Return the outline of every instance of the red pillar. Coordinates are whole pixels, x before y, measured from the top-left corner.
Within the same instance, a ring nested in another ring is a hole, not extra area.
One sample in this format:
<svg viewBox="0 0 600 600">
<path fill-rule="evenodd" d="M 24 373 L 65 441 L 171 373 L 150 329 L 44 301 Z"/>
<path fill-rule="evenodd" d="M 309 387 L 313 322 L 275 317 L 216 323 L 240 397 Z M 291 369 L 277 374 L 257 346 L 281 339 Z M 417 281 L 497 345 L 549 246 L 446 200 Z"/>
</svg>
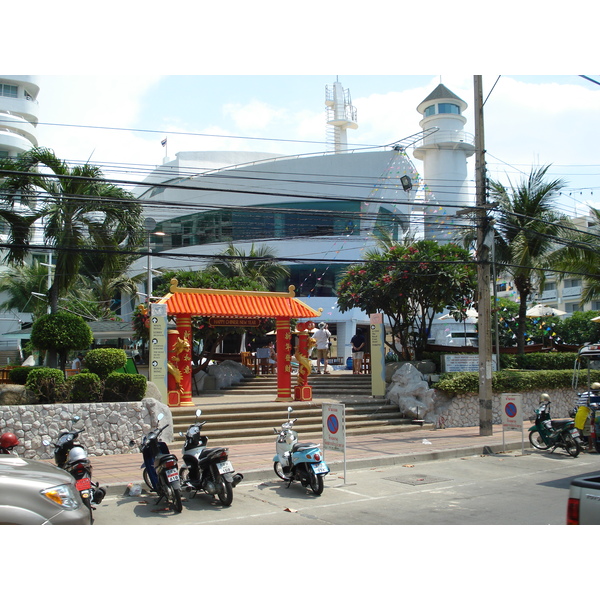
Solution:
<svg viewBox="0 0 600 600">
<path fill-rule="evenodd" d="M 176 351 L 176 345 L 179 338 L 179 331 L 175 329 L 169 329 L 167 333 L 168 340 L 167 355 L 168 381 L 168 400 L 167 404 L 171 407 L 180 405 L 182 388 L 181 383 L 181 373 L 178 367 L 178 363 Z"/>
<path fill-rule="evenodd" d="M 178 355 L 178 367 L 182 375 L 181 384 L 182 388 L 180 406 L 193 406 L 192 395 L 192 347 L 193 343 L 191 323 L 191 315 L 183 314 L 177 315 L 177 329 L 179 333 L 178 347 L 180 351 Z"/>
<path fill-rule="evenodd" d="M 277 396 L 276 401 L 287 401 L 291 400 L 291 366 L 292 346 L 291 341 L 292 337 L 290 327 L 290 320 L 283 318 L 276 318 L 276 339 L 277 361 Z"/>
<path fill-rule="evenodd" d="M 311 371 L 310 363 L 308 357 L 308 342 L 309 332 L 315 325 L 311 322 L 306 323 L 298 323 L 297 328 L 300 333 L 298 347 L 296 356 L 299 363 L 298 384 L 294 389 L 294 400 L 312 401 L 312 387 L 307 384 L 308 376 Z"/>
</svg>

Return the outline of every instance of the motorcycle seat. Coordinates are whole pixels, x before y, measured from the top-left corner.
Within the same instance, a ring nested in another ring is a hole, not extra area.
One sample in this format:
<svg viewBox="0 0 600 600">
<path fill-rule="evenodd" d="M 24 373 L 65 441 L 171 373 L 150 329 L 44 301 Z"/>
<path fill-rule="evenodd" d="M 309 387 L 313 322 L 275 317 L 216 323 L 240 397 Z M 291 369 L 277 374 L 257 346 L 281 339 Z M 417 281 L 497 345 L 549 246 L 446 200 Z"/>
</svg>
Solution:
<svg viewBox="0 0 600 600">
<path fill-rule="evenodd" d="M 318 447 L 315 443 L 307 442 L 297 442 L 292 448 L 292 452 L 300 451 L 304 450 L 313 449 L 318 449 Z"/>
<path fill-rule="evenodd" d="M 552 419 L 551 422 L 553 427 L 556 428 L 560 428 L 568 424 L 568 423 L 574 421 L 571 419 Z"/>
</svg>

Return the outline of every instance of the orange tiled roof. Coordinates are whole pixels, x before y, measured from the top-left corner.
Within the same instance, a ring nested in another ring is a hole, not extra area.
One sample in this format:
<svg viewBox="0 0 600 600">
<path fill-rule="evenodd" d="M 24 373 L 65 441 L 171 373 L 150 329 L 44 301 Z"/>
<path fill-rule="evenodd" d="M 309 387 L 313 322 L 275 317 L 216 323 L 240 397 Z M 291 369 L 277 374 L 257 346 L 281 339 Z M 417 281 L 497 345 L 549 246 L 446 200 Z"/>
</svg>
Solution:
<svg viewBox="0 0 600 600">
<path fill-rule="evenodd" d="M 159 303 L 166 304 L 168 314 L 185 314 L 193 316 L 203 316 L 265 318 L 285 317 L 290 318 L 312 318 L 320 316 L 321 310 L 317 311 L 294 297 L 294 287 L 290 286 L 289 293 L 282 293 L 247 291 L 182 288 L 177 287 L 177 280 L 171 280 L 171 293 L 162 298 Z"/>
</svg>

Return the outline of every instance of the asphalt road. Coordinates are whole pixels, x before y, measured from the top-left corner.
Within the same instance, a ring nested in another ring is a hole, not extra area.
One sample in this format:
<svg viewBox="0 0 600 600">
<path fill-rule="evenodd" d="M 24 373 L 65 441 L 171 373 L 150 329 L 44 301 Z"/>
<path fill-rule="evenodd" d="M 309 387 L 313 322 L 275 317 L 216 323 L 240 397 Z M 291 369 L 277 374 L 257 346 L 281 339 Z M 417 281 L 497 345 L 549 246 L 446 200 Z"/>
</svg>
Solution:
<svg viewBox="0 0 600 600">
<path fill-rule="evenodd" d="M 526 450 L 524 456 L 518 451 L 499 454 L 359 470 L 347 470 L 345 481 L 343 471 L 330 473 L 325 480 L 325 490 L 319 498 L 296 482 L 289 488 L 274 475 L 260 482 L 241 484 L 235 488 L 233 505 L 223 508 L 217 500 L 204 494 L 189 499 L 185 493 L 183 511 L 179 515 L 167 508 L 164 501 L 156 505 L 156 495 L 146 494 L 139 497 L 108 496 L 95 512 L 95 525 L 332 525 L 563 525 L 565 520 L 569 483 L 573 477 L 600 472 L 600 454 L 581 455 L 575 459 L 558 450 L 554 453 Z"/>
</svg>

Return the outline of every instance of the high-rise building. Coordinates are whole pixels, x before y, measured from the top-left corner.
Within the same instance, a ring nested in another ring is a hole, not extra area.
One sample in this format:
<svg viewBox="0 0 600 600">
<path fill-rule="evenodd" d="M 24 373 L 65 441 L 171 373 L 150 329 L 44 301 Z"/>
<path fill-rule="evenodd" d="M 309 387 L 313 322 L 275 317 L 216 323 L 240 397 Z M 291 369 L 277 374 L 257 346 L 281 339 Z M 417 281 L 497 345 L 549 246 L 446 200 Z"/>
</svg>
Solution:
<svg viewBox="0 0 600 600">
<path fill-rule="evenodd" d="M 36 128 L 38 121 L 38 103 L 37 98 L 39 91 L 39 87 L 34 76 L 10 75 L 0 75 L 0 157 L 15 157 L 21 153 L 31 149 L 37 145 Z"/>
</svg>

